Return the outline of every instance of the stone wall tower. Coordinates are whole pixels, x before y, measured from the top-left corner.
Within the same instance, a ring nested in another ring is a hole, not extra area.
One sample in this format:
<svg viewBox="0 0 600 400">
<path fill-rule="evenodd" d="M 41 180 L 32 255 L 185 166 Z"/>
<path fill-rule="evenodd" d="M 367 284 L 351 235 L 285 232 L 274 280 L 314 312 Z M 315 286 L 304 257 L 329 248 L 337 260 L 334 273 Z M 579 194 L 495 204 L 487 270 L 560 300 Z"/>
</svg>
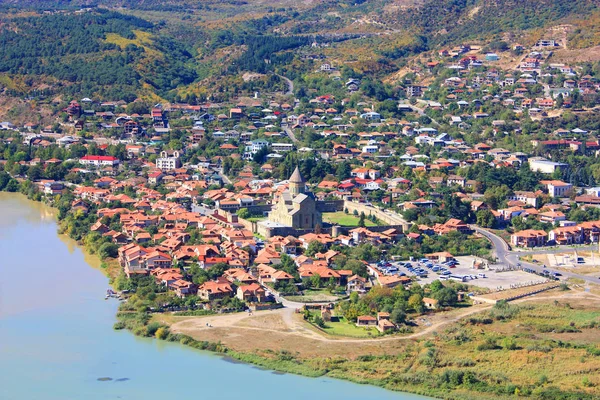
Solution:
<svg viewBox="0 0 600 400">
<path fill-rule="evenodd" d="M 292 197 L 294 197 L 301 193 L 305 193 L 306 187 L 305 183 L 302 177 L 298 167 L 296 167 L 293 173 L 289 179 L 289 191 Z"/>
</svg>

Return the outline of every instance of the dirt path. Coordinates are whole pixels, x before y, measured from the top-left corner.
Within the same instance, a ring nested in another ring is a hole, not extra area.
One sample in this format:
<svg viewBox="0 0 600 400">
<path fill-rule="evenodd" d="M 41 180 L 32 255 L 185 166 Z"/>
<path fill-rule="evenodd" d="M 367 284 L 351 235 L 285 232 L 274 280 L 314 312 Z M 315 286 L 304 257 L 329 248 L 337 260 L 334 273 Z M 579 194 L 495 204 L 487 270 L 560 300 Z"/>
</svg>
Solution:
<svg viewBox="0 0 600 400">
<path fill-rule="evenodd" d="M 295 311 L 288 308 L 272 311 L 257 312 L 252 315 L 241 313 L 225 316 L 187 317 L 181 317 L 183 320 L 171 324 L 171 331 L 193 335 L 205 330 L 210 330 L 214 328 L 230 328 L 246 330 L 265 331 L 288 335 L 298 335 L 309 339 L 327 342 L 346 343 L 368 343 L 416 339 L 428 334 L 448 324 L 453 323 L 463 318 L 491 308 L 493 305 L 477 305 L 459 314 L 440 316 L 440 320 L 420 331 L 406 336 L 389 336 L 381 338 L 367 339 L 338 338 L 323 335 L 312 329 L 304 322 L 294 317 Z M 266 314 L 269 318 L 263 318 Z"/>
<path fill-rule="evenodd" d="M 354 338 L 331 336 L 320 331 L 303 320 L 303 316 L 290 307 L 272 311 L 255 312 L 251 315 L 246 313 L 197 317 L 185 317 L 163 316 L 163 322 L 170 324 L 172 332 L 185 334 L 202 341 L 219 342 L 234 350 L 244 352 L 279 351 L 292 351 L 307 358 L 316 357 L 338 357 L 342 355 L 351 358 L 364 354 L 392 354 L 402 351 L 409 341 L 428 337 L 434 332 L 472 315 L 491 309 L 493 304 L 480 304 L 469 308 L 426 316 L 431 322 L 431 326 L 421 326 L 420 331 L 407 335 L 393 335 L 376 338 Z M 557 300 L 569 302 L 596 301 L 600 296 L 587 292 L 573 290 L 566 292 L 558 292 L 546 293 L 514 301 L 519 304 L 528 301 L 549 302 Z"/>
</svg>

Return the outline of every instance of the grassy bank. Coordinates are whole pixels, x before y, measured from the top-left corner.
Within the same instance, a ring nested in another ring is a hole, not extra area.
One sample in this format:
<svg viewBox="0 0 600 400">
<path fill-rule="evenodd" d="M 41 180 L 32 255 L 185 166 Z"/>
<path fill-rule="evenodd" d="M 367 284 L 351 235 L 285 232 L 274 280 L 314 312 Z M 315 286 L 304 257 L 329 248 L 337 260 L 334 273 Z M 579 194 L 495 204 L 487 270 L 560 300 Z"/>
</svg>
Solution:
<svg viewBox="0 0 600 400">
<path fill-rule="evenodd" d="M 168 326 L 151 321 L 140 312 L 119 312 L 118 328 L 127 328 L 139 335 L 177 342 L 199 349 L 214 351 L 236 360 L 271 370 L 313 377 L 325 376 L 402 391 L 449 399 L 511 399 L 517 397 L 526 397 L 536 399 L 597 399 L 600 382 L 600 336 L 598 332 L 600 324 L 600 308 L 587 305 L 583 302 L 566 303 L 547 300 L 546 304 L 510 305 L 501 304 L 492 309 L 453 324 L 422 339 L 398 342 L 403 345 L 390 347 L 389 354 L 365 354 L 350 358 L 341 354 L 337 356 L 308 357 L 293 350 L 260 350 L 240 352 L 219 343 L 204 342 L 185 335 L 170 333 Z"/>
<path fill-rule="evenodd" d="M 144 302 L 151 297 L 168 300 L 168 294 L 147 290 L 141 290 L 120 306 L 115 329 L 128 329 L 136 335 L 179 343 L 197 349 L 210 351 L 267 369 L 313 377 L 324 376 L 383 387 L 391 390 L 406 391 L 447 399 L 511 399 L 517 397 L 526 397 L 534 399 L 597 399 L 600 393 L 600 304 L 586 299 L 546 300 L 541 304 L 511 305 L 500 304 L 492 309 L 447 326 L 417 340 L 397 340 L 378 343 L 379 351 L 376 355 L 367 351 L 351 357 L 342 351 L 312 357 L 298 352 L 297 342 L 278 350 L 239 351 L 222 343 L 201 340 L 201 336 L 194 337 L 171 333 L 169 326 L 152 320 L 152 316 Z M 114 258 L 106 258 L 101 268 L 110 279 L 121 270 Z M 84 242 L 79 243 L 88 254 L 94 249 Z"/>
</svg>

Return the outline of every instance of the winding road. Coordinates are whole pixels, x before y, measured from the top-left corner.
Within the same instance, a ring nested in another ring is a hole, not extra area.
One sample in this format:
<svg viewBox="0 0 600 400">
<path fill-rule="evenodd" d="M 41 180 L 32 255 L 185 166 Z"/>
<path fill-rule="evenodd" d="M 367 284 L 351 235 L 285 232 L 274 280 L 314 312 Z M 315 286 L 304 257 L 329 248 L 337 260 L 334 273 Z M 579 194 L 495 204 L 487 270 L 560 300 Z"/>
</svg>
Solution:
<svg viewBox="0 0 600 400">
<path fill-rule="evenodd" d="M 431 124 L 439 126 L 440 125 L 437 121 L 430 117 L 426 114 L 424 108 L 420 108 L 407 102 L 401 104 L 409 106 L 412 110 L 414 112 L 421 116 L 425 116 L 429 118 L 431 120 Z"/>
<path fill-rule="evenodd" d="M 284 95 L 293 95 L 294 89 L 294 85 L 293 81 L 286 77 L 278 74 L 275 75 L 286 81 L 288 87 L 288 91 L 284 93 L 286 94 Z"/>
<path fill-rule="evenodd" d="M 548 254 L 562 253 L 570 251 L 571 249 L 551 249 L 535 251 L 512 251 L 510 247 L 506 241 L 497 235 L 489 231 L 476 226 L 472 225 L 472 229 L 487 238 L 491 242 L 499 264 L 503 264 L 507 266 L 515 266 L 520 263 L 524 267 L 540 273 L 545 270 L 551 273 L 555 272 L 561 274 L 563 278 L 575 278 L 583 280 L 587 282 L 598 284 L 600 280 L 596 277 L 584 275 L 562 270 L 558 270 L 519 260 L 519 257 L 523 255 Z M 591 246 L 580 247 L 572 250 L 589 250 L 597 247 L 597 245 L 589 245 Z"/>
</svg>

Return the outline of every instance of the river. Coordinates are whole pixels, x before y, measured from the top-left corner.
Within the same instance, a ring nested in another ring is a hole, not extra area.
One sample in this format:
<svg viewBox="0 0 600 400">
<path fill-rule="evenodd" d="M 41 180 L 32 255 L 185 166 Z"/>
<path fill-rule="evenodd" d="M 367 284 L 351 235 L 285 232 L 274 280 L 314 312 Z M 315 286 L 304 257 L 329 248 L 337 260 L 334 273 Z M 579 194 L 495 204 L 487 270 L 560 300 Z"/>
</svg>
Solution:
<svg viewBox="0 0 600 400">
<path fill-rule="evenodd" d="M 277 374 L 247 365 L 228 362 L 220 356 L 172 343 L 136 337 L 129 332 L 112 330 L 118 304 L 116 300 L 103 300 L 108 281 L 99 269 L 99 260 L 83 253 L 74 241 L 58 234 L 54 211 L 42 204 L 29 201 L 21 195 L 0 193 L 0 400 L 101 399 L 140 399 L 149 400 L 211 398 L 227 399 L 242 398 L 247 400 L 281 398 L 290 399 L 380 399 L 413 400 L 426 398 L 328 378 L 308 378 L 286 374 Z"/>
</svg>

